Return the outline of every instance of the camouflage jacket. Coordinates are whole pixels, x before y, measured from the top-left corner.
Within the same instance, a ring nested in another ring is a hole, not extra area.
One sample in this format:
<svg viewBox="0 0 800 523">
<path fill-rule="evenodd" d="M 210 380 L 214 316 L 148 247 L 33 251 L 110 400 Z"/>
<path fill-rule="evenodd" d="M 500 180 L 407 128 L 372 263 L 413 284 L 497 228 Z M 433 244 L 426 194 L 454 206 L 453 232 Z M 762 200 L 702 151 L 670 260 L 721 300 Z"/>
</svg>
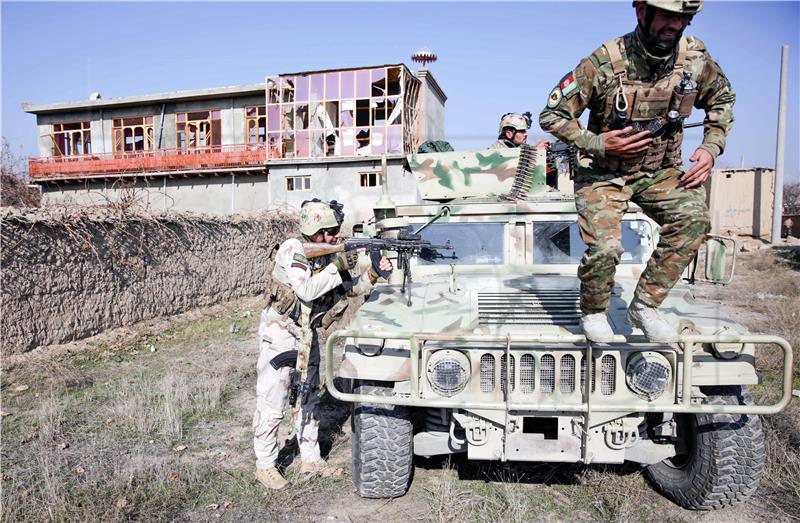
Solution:
<svg viewBox="0 0 800 523">
<path fill-rule="evenodd" d="M 614 73 L 611 59 L 606 46 L 618 42 L 625 49 L 624 68 L 628 80 L 641 84 L 661 82 L 664 78 L 673 74 L 678 51 L 669 57 L 661 59 L 648 54 L 635 31 L 612 41 L 597 49 L 588 57 L 582 60 L 574 70 L 568 73 L 550 93 L 547 105 L 540 114 L 540 127 L 564 142 L 574 146 L 588 158 L 605 159 L 605 153 L 602 132 L 607 129 L 604 119 L 619 83 Z M 709 152 L 715 158 L 723 152 L 727 134 L 733 123 L 732 107 L 735 101 L 735 96 L 719 65 L 711 58 L 702 41 L 694 36 L 684 37 L 687 58 L 683 63 L 697 85 L 698 91 L 693 106 L 705 111 L 703 144 L 699 147 Z M 583 129 L 578 118 L 588 106 L 590 111 L 588 129 Z M 675 155 L 680 158 L 679 147 Z"/>
</svg>

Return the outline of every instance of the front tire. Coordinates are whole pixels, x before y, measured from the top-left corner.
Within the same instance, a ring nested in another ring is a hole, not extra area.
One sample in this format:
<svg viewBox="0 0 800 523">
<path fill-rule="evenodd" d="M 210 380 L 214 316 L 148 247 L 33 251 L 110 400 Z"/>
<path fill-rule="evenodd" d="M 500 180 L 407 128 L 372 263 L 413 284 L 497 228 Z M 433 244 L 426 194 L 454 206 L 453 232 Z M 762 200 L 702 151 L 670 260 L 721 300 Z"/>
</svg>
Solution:
<svg viewBox="0 0 800 523">
<path fill-rule="evenodd" d="M 719 509 L 743 502 L 757 489 L 764 469 L 766 455 L 762 425 L 759 416 L 744 414 L 697 414 L 693 415 L 675 415 L 678 426 L 678 438 L 682 438 L 685 448 L 678 455 L 646 468 L 646 475 L 658 490 L 669 499 L 686 509 L 701 510 Z M 752 404 L 752 399 L 746 388 L 741 386 L 704 387 L 708 405 L 737 405 Z"/>
<path fill-rule="evenodd" d="M 352 464 L 353 478 L 358 494 L 366 498 L 394 498 L 404 495 L 409 488 L 413 467 L 413 434 L 412 425 L 408 408 L 399 406 L 356 403 L 353 408 L 352 423 Z M 354 385 L 354 393 L 390 396 L 392 391 L 392 383 L 357 381 Z"/>
</svg>

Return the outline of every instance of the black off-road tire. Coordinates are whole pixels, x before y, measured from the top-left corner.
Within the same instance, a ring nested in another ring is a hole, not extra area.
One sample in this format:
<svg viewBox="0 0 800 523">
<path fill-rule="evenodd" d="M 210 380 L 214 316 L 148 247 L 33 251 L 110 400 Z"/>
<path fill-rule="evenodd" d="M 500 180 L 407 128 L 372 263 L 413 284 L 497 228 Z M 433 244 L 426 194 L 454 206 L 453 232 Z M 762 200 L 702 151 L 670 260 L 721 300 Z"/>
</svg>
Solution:
<svg viewBox="0 0 800 523">
<path fill-rule="evenodd" d="M 354 483 L 359 495 L 366 498 L 394 498 L 404 495 L 408 490 L 412 476 L 413 448 L 413 430 L 408 408 L 399 406 L 355 403 L 353 408 L 352 423 L 352 471 Z M 355 393 L 382 395 L 391 395 L 392 383 L 356 381 L 353 388 Z"/>
<path fill-rule="evenodd" d="M 708 510 L 728 507 L 745 501 L 757 488 L 763 473 L 766 458 L 764 437 L 761 420 L 758 416 L 745 414 L 699 414 L 695 415 L 677 415 L 678 437 L 686 438 L 687 452 L 645 468 L 647 477 L 662 494 L 683 508 L 695 510 Z M 746 388 L 741 386 L 703 387 L 709 405 L 733 405 L 752 404 L 752 399 Z"/>
</svg>

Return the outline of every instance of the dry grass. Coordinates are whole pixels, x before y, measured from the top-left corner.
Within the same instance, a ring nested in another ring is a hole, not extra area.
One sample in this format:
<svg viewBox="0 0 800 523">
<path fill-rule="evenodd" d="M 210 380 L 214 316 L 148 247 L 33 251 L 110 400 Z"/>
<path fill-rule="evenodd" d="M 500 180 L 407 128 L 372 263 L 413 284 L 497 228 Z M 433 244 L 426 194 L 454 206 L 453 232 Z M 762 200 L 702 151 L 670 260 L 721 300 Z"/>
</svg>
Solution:
<svg viewBox="0 0 800 523">
<path fill-rule="evenodd" d="M 757 312 L 757 317 L 745 323 L 752 331 L 781 336 L 793 346 L 795 356 L 793 388 L 800 388 L 800 360 L 797 356 L 800 345 L 800 266 L 797 262 L 800 255 L 800 249 L 785 251 L 762 250 L 745 257 L 742 264 L 746 270 L 746 277 L 738 278 L 727 292 L 743 301 L 749 310 Z M 796 398 L 790 406 L 778 414 L 764 417 L 768 458 L 766 471 L 757 496 L 769 509 L 784 518 L 796 518 L 800 511 L 800 405 Z M 781 370 L 783 358 L 782 351 L 776 348 L 765 348 L 757 353 L 757 365 L 763 380 L 762 384 L 751 389 L 758 403 L 776 402 L 780 395 Z"/>
</svg>

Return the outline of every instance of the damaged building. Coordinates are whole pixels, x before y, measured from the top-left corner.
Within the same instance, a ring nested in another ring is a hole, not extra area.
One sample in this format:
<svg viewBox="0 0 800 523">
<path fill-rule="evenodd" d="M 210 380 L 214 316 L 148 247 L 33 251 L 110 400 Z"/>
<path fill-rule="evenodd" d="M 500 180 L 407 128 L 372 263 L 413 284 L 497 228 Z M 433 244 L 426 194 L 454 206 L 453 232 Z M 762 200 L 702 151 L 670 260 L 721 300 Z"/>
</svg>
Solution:
<svg viewBox="0 0 800 523">
<path fill-rule="evenodd" d="M 445 94 L 426 68 L 414 73 L 401 63 L 380 66 L 270 75 L 264 83 L 108 99 L 95 94 L 87 101 L 35 105 L 24 103 L 22 109 L 37 116 L 39 157 L 29 160 L 30 179 L 41 187 L 45 200 L 87 204 L 114 201 L 136 188 L 135 194 L 153 208 L 225 214 L 288 206 L 298 208 L 303 200 L 315 197 L 345 201 L 354 221 L 369 217 L 372 205 L 382 195 L 384 181 L 397 204 L 418 202 L 418 193 L 412 176 L 403 170 L 404 157 L 425 141 L 443 139 Z"/>
</svg>

